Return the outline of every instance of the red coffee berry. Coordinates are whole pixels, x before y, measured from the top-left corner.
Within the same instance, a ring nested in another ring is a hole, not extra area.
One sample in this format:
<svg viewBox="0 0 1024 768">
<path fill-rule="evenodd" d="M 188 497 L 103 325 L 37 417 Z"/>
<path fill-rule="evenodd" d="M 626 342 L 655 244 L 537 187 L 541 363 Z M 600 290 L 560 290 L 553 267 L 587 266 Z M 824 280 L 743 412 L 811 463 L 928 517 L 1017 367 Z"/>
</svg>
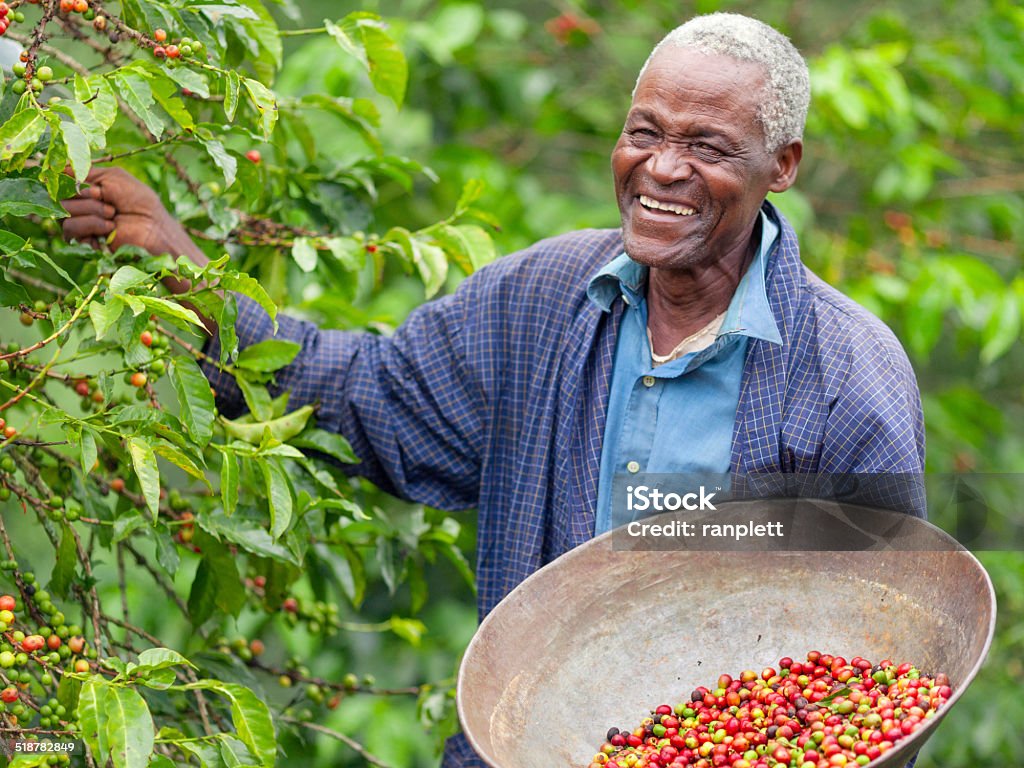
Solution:
<svg viewBox="0 0 1024 768">
<path fill-rule="evenodd" d="M 167 40 L 167 34 L 165 30 L 161 28 L 157 28 L 154 32 L 153 36 L 156 41 L 161 43 Z"/>
<path fill-rule="evenodd" d="M 19 697 L 18 690 L 13 686 L 9 686 L 0 691 L 0 700 L 6 703 L 13 703 L 17 701 Z"/>
<path fill-rule="evenodd" d="M 257 149 L 253 149 L 246 152 L 245 155 L 246 158 L 253 163 L 258 165 L 261 161 L 261 153 Z"/>
<path fill-rule="evenodd" d="M 153 49 L 153 53 L 156 58 L 161 59 L 166 58 L 166 49 L 162 46 L 157 46 Z"/>
<path fill-rule="evenodd" d="M 0 598 L 0 610 L 5 610 L 14 611 L 16 604 L 16 600 L 13 596 L 9 595 L 2 595 Z"/>
<path fill-rule="evenodd" d="M 293 597 L 287 597 L 282 603 L 282 610 L 283 610 L 289 613 L 297 613 L 298 609 L 298 601 Z"/>
<path fill-rule="evenodd" d="M 144 346 L 149 347 L 153 344 L 153 336 L 150 331 L 146 330 L 140 334 L 140 341 Z"/>
<path fill-rule="evenodd" d="M 124 491 L 125 487 L 125 481 L 119 477 L 115 477 L 110 483 L 110 489 L 116 493 L 120 493 Z"/>
<path fill-rule="evenodd" d="M 130 381 L 131 385 L 137 388 L 140 388 L 146 385 L 148 378 L 146 374 L 140 371 L 136 371 L 131 376 Z"/>
</svg>

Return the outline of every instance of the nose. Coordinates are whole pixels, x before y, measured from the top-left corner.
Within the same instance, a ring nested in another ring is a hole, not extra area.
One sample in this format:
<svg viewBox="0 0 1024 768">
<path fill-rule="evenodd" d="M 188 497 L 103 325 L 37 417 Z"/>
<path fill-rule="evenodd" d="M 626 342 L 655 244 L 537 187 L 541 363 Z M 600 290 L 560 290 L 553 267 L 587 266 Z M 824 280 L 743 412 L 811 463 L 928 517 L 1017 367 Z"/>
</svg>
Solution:
<svg viewBox="0 0 1024 768">
<path fill-rule="evenodd" d="M 688 179 L 692 174 L 692 166 L 689 158 L 684 150 L 676 147 L 665 147 L 653 152 L 648 159 L 647 164 L 651 177 L 660 183 L 668 185 L 676 181 Z"/>
</svg>

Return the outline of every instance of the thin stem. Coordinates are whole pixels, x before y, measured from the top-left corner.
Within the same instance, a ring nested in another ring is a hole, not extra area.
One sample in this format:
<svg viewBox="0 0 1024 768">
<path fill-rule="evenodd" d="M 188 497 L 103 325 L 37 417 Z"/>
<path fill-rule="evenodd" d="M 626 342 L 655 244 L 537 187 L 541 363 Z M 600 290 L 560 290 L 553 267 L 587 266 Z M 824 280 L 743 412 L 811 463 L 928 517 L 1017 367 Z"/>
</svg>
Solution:
<svg viewBox="0 0 1024 768">
<path fill-rule="evenodd" d="M 281 718 L 286 722 L 318 732 L 340 741 L 361 756 L 368 764 L 382 768 L 391 768 L 391 766 L 367 751 L 365 747 L 347 735 L 318 724 L 299 720 L 292 718 Z"/>
</svg>

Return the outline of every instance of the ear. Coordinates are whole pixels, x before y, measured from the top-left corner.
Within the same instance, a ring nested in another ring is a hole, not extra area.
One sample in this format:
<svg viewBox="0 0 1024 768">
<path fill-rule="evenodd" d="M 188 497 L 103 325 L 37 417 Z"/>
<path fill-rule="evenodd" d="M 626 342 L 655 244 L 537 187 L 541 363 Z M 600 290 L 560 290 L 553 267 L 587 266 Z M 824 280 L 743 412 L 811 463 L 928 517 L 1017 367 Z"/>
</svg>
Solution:
<svg viewBox="0 0 1024 768">
<path fill-rule="evenodd" d="M 791 187 L 797 177 L 798 166 L 802 157 L 802 141 L 798 139 L 791 142 L 776 150 L 775 155 L 776 170 L 772 185 L 768 188 L 773 192 L 780 193 Z"/>
</svg>

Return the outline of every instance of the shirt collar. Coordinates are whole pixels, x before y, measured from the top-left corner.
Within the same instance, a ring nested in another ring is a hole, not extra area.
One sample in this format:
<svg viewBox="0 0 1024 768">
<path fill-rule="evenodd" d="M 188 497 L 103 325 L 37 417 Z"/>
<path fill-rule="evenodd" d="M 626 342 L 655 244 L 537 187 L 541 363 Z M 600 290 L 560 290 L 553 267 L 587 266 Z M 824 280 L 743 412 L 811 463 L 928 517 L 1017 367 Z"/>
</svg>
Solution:
<svg viewBox="0 0 1024 768">
<path fill-rule="evenodd" d="M 761 225 L 761 239 L 752 263 L 740 281 L 730 303 L 718 335 L 737 334 L 781 344 L 782 340 L 768 300 L 765 279 L 765 269 L 769 255 L 779 236 L 780 226 L 763 208 L 760 213 Z M 588 283 L 587 292 L 589 299 L 603 311 L 610 312 L 614 300 L 620 295 L 628 305 L 635 306 L 644 301 L 644 288 L 647 278 L 648 268 L 633 261 L 623 252 L 597 272 Z"/>
</svg>

